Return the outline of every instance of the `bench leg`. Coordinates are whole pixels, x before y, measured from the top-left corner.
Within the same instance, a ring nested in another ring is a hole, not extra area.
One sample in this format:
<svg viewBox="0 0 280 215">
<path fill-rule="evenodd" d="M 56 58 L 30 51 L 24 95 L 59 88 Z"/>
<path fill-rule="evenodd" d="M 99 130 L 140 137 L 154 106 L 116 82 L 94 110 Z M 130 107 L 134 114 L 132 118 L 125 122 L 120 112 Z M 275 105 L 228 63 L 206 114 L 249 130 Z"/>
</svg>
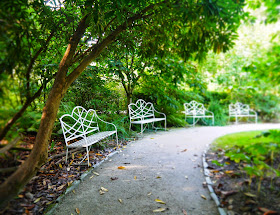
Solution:
<svg viewBox="0 0 280 215">
<path fill-rule="evenodd" d="M 117 147 L 119 148 L 118 138 L 117 131 L 116 133 L 116 137 Z"/>
<path fill-rule="evenodd" d="M 88 166 L 90 166 L 89 159 L 89 152 L 88 147 L 86 147 L 87 155 L 88 162 Z"/>
</svg>

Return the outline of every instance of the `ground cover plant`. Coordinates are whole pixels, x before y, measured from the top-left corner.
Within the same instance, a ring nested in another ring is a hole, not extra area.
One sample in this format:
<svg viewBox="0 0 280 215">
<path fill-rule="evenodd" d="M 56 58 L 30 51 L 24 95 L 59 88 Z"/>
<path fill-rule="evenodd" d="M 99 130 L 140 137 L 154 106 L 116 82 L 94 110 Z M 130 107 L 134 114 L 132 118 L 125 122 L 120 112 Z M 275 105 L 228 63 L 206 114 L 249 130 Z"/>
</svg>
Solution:
<svg viewBox="0 0 280 215">
<path fill-rule="evenodd" d="M 224 136 L 217 139 L 211 148 L 207 153 L 206 158 L 208 162 L 214 189 L 220 200 L 221 206 L 227 209 L 232 214 L 280 214 L 280 130 L 243 132 Z"/>
</svg>

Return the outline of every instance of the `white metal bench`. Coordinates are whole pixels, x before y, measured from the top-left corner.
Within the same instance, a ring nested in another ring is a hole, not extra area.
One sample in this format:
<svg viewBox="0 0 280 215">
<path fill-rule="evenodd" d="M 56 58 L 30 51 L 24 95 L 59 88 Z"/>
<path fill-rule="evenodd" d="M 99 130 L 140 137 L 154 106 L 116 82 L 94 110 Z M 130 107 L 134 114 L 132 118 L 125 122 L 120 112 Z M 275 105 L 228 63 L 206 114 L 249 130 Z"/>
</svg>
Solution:
<svg viewBox="0 0 280 215">
<path fill-rule="evenodd" d="M 229 118 L 234 117 L 235 117 L 235 121 L 237 125 L 238 123 L 238 117 L 254 117 L 255 119 L 255 123 L 257 123 L 257 114 L 255 110 L 250 109 L 249 105 L 240 103 L 241 102 L 237 102 L 234 104 L 230 104 L 229 107 Z"/>
<path fill-rule="evenodd" d="M 153 104 L 150 102 L 146 102 L 142 99 L 138 99 L 136 103 L 132 103 L 128 105 L 129 114 L 130 122 L 130 131 L 131 129 L 132 124 L 140 124 L 141 126 L 141 135 L 145 129 L 143 126 L 145 124 L 152 123 L 152 127 L 156 129 L 157 129 L 154 125 L 155 122 L 164 121 L 165 121 L 165 131 L 166 129 L 166 115 L 163 113 L 159 112 L 155 110 Z M 157 118 L 155 115 L 155 113 L 156 113 L 163 116 L 161 118 Z"/>
<path fill-rule="evenodd" d="M 116 135 L 117 146 L 118 143 L 117 129 L 115 125 L 111 123 L 106 122 L 100 119 L 97 115 L 96 111 L 91 109 L 87 110 L 80 106 L 76 106 L 73 110 L 71 114 L 64 114 L 60 119 L 61 124 L 67 150 L 66 157 L 66 161 L 67 163 L 68 151 L 69 148 L 80 148 L 85 147 L 87 153 L 85 157 L 83 158 L 81 162 L 86 158 L 88 162 L 88 166 L 90 166 L 89 159 L 89 151 L 92 145 L 114 134 Z M 103 132 L 98 124 L 102 124 L 102 128 L 106 127 Z"/>
<path fill-rule="evenodd" d="M 185 114 L 185 120 L 187 120 L 187 118 L 192 118 L 192 126 L 196 126 L 194 125 L 200 120 L 198 119 L 202 119 L 205 124 L 205 118 L 211 118 L 212 120 L 212 125 L 214 125 L 214 113 L 210 111 L 206 110 L 206 109 L 202 103 L 199 103 L 193 100 L 194 101 L 192 101 L 188 103 L 184 103 L 184 109 L 183 113 Z"/>
</svg>

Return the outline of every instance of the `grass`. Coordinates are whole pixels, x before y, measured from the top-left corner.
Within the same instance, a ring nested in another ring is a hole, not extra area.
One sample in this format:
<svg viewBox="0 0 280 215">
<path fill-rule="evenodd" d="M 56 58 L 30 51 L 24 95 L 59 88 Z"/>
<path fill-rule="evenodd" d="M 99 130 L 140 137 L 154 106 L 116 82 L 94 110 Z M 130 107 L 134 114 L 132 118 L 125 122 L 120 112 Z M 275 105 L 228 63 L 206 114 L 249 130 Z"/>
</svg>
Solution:
<svg viewBox="0 0 280 215">
<path fill-rule="evenodd" d="M 226 149 L 230 148 L 234 146 L 245 146 L 252 145 L 258 143 L 268 143 L 273 142 L 273 139 L 269 137 L 266 137 L 262 136 L 258 138 L 255 136 L 261 135 L 263 131 L 250 131 L 248 132 L 243 132 L 231 134 L 226 135 L 218 138 L 213 142 L 212 147 L 214 150 L 220 148 Z"/>
</svg>

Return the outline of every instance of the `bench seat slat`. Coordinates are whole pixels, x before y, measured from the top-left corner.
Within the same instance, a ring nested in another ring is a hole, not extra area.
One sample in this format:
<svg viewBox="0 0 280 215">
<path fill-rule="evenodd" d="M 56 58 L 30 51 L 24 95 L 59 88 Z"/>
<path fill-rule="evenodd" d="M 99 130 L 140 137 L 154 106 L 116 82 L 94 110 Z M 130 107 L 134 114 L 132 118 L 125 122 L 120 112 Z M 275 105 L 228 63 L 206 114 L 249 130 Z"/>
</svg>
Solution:
<svg viewBox="0 0 280 215">
<path fill-rule="evenodd" d="M 66 146 L 69 148 L 86 147 L 92 145 L 97 142 L 116 133 L 116 131 L 102 131 L 104 132 L 99 132 L 90 136 L 86 137 L 87 141 L 85 139 L 81 139 L 81 140 L 75 142 L 68 145 Z"/>
<path fill-rule="evenodd" d="M 161 121 L 165 120 L 165 118 L 149 118 L 151 119 L 147 119 L 136 121 L 131 121 L 132 124 L 143 124 L 150 123 L 154 122 Z"/>
</svg>

